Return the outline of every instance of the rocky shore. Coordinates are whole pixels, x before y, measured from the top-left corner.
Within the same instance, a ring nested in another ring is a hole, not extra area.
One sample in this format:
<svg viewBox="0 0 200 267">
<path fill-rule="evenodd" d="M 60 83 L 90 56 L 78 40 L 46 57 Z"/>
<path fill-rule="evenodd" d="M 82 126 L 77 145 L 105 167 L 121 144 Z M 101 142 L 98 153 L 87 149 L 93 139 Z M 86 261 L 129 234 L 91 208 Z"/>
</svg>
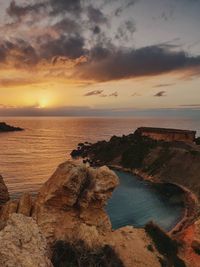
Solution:
<svg viewBox="0 0 200 267">
<path fill-rule="evenodd" d="M 183 199 L 185 207 L 185 212 L 181 220 L 168 234 L 182 245 L 181 254 L 188 259 L 189 266 L 200 266 L 200 257 L 197 251 L 200 251 L 200 246 L 198 230 L 194 230 L 199 224 L 196 222 L 200 221 L 199 212 L 200 186 L 199 182 L 200 178 L 200 148 L 198 145 L 199 138 L 195 139 L 196 143 L 188 143 L 177 141 L 154 140 L 146 136 L 140 136 L 136 130 L 136 132 L 127 136 L 118 137 L 114 136 L 107 142 L 105 141 L 100 141 L 94 144 L 83 143 L 78 145 L 78 148 L 71 153 L 72 157 L 82 157 L 84 162 L 88 162 L 92 165 L 97 166 L 105 165 L 125 171 L 131 172 L 141 178 L 152 182 L 158 185 L 172 184 L 180 188 L 183 193 Z M 189 231 L 191 237 L 189 243 L 187 239 L 188 233 L 188 229 L 193 229 Z"/>
<path fill-rule="evenodd" d="M 153 267 L 172 266 L 171 263 L 176 267 L 185 266 L 190 266 L 185 263 L 183 257 L 179 255 L 180 245 L 167 234 L 162 231 L 158 226 L 151 224 L 145 229 L 139 229 L 129 226 L 112 231 L 110 220 L 104 209 L 108 199 L 111 197 L 113 191 L 118 184 L 118 177 L 107 167 L 94 168 L 88 167 L 86 165 L 69 161 L 60 165 L 56 171 L 42 187 L 37 195 L 34 199 L 30 194 L 26 193 L 19 199 L 9 201 L 1 206 L 0 219 L 0 267 L 7 267 L 13 266 L 18 267 L 36 267 L 42 266 L 46 267 L 59 266 L 96 267 L 94 266 L 111 267 L 121 266 L 128 267 Z M 172 244 L 174 248 L 173 252 L 169 250 Z"/>
<path fill-rule="evenodd" d="M 22 131 L 25 130 L 19 127 L 9 126 L 11 125 L 9 125 L 4 122 L 0 122 L 0 133 L 3 132 L 11 132 L 18 131 Z"/>
</svg>

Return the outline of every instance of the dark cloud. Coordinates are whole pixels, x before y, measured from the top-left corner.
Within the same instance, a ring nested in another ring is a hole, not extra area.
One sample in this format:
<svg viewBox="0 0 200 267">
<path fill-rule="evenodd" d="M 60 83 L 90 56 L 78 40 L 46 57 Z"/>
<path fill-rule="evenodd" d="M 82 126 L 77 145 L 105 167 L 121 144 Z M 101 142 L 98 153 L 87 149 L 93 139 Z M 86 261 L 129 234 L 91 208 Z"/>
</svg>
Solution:
<svg viewBox="0 0 200 267">
<path fill-rule="evenodd" d="M 120 49 L 106 50 L 105 57 L 101 60 L 95 60 L 95 58 L 91 58 L 88 62 L 78 65 L 76 71 L 76 75 L 84 79 L 89 79 L 99 81 L 105 81 L 138 77 L 143 76 L 150 76 L 162 74 L 174 71 L 195 71 L 195 75 L 200 74 L 200 56 L 194 57 L 190 56 L 185 53 L 181 51 L 172 51 L 168 49 L 155 45 L 138 49 Z"/>
<path fill-rule="evenodd" d="M 49 0 L 52 8 L 52 10 L 51 15 L 60 14 L 58 13 L 63 14 L 67 12 L 76 14 L 80 13 L 81 9 L 81 1 L 79 0 Z"/>
<path fill-rule="evenodd" d="M 101 94 L 98 96 L 103 97 L 118 97 L 118 92 L 116 91 L 110 94 Z"/>
<path fill-rule="evenodd" d="M 53 25 L 52 28 L 56 30 L 56 31 L 61 33 L 62 34 L 64 32 L 69 34 L 76 33 L 80 32 L 81 28 L 81 26 L 74 20 L 70 18 L 66 18 L 68 17 L 64 18 L 58 22 Z"/>
<path fill-rule="evenodd" d="M 106 59 L 108 56 L 109 58 L 110 53 L 110 50 L 108 48 L 100 46 L 96 46 L 92 48 L 90 52 L 90 58 L 95 61 Z"/>
<path fill-rule="evenodd" d="M 166 96 L 166 91 L 160 91 L 153 96 L 157 97 L 162 97 Z"/>
<path fill-rule="evenodd" d="M 115 16 L 119 17 L 122 13 L 124 11 L 128 8 L 129 8 L 139 1 L 137 0 L 130 0 L 128 1 L 123 1 L 123 4 L 121 6 L 117 7 L 117 8 L 114 13 L 115 15 Z"/>
<path fill-rule="evenodd" d="M 38 57 L 36 52 L 34 48 L 27 42 L 21 39 L 18 39 L 12 42 L 8 41 L 1 42 L 0 44 L 0 62 L 5 62 L 8 57 L 13 63 L 13 64 L 17 66 L 22 65 L 28 65 L 26 64 L 32 65 L 36 64 L 38 61 Z"/>
<path fill-rule="evenodd" d="M 174 83 L 166 83 L 162 84 L 158 84 L 154 86 L 155 88 L 166 87 L 172 86 L 176 84 Z"/>
<path fill-rule="evenodd" d="M 21 18 L 26 15 L 31 13 L 35 13 L 39 11 L 43 8 L 45 7 L 45 3 L 36 3 L 31 5 L 31 4 L 20 6 L 22 5 L 17 5 L 15 1 L 13 0 L 10 4 L 7 10 L 8 15 L 14 18 L 20 19 Z"/>
<path fill-rule="evenodd" d="M 118 97 L 118 92 L 116 91 L 112 93 L 108 96 L 114 97 Z"/>
<path fill-rule="evenodd" d="M 99 34 L 101 31 L 100 27 L 97 25 L 93 28 L 93 33 L 95 34 Z"/>
<path fill-rule="evenodd" d="M 62 35 L 57 39 L 53 39 L 49 36 L 47 36 L 45 42 L 40 45 L 40 54 L 42 58 L 51 59 L 57 56 L 60 57 L 66 57 L 71 59 L 75 59 L 85 54 L 84 45 L 84 39 L 80 35 L 72 36 L 73 37 L 69 36 Z"/>
<path fill-rule="evenodd" d="M 136 30 L 135 22 L 132 20 L 126 20 L 126 22 L 125 20 L 119 28 L 118 27 L 117 33 L 115 37 L 118 39 L 125 41 L 128 41 L 131 37 L 132 39 L 133 34 Z"/>
<path fill-rule="evenodd" d="M 94 90 L 89 92 L 85 94 L 84 95 L 84 96 L 88 96 L 101 95 L 103 92 L 103 90 Z"/>
<path fill-rule="evenodd" d="M 105 15 L 104 15 L 100 9 L 94 8 L 91 4 L 90 7 L 89 5 L 87 9 L 88 13 L 88 17 L 91 23 L 98 24 L 103 24 L 108 22 L 108 20 Z"/>
</svg>

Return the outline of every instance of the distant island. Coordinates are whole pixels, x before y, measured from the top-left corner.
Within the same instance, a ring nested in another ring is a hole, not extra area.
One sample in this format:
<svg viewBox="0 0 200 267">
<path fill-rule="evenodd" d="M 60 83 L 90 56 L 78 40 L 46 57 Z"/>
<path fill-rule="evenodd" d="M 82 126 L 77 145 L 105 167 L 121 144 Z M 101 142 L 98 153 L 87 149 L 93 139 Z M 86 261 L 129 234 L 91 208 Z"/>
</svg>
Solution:
<svg viewBox="0 0 200 267">
<path fill-rule="evenodd" d="M 19 131 L 23 131 L 24 129 L 23 128 L 11 126 L 7 124 L 4 122 L 0 122 L 0 133 L 3 132 L 10 132 Z"/>
</svg>

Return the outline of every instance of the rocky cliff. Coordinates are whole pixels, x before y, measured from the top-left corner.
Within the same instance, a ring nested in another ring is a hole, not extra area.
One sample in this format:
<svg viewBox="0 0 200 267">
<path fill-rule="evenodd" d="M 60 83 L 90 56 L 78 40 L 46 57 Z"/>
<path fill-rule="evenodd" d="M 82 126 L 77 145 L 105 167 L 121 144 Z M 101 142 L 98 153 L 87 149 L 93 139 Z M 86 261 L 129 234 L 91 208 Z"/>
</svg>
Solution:
<svg viewBox="0 0 200 267">
<path fill-rule="evenodd" d="M 101 141 L 91 145 L 85 144 L 81 144 L 77 150 L 72 151 L 72 156 L 80 156 L 84 158 L 88 158 L 91 163 L 100 165 L 104 164 L 109 165 L 117 165 L 139 171 L 154 178 L 158 181 L 173 183 L 176 183 L 186 187 L 194 192 L 200 198 L 200 147 L 195 144 L 190 144 L 182 142 L 167 142 L 154 140 L 145 136 L 138 135 L 136 130 L 135 134 L 119 137 L 113 136 L 108 142 L 104 141 Z"/>
<path fill-rule="evenodd" d="M 152 239 L 144 229 L 137 229 L 133 227 L 124 227 L 113 232 L 109 218 L 104 210 L 107 201 L 111 196 L 113 191 L 118 184 L 118 179 L 116 175 L 106 167 L 102 167 L 94 169 L 85 165 L 72 162 L 65 162 L 59 166 L 57 170 L 43 186 L 35 199 L 26 193 L 19 200 L 11 200 L 4 205 L 0 215 L 1 226 L 0 237 L 0 267 L 10 266 L 21 267 L 37 267 L 42 266 L 47 267 L 52 265 L 60 267 L 65 266 L 83 267 L 87 266 L 92 267 L 98 266 L 103 267 L 160 267 L 169 264 L 169 259 L 158 251 L 155 244 Z"/>
</svg>

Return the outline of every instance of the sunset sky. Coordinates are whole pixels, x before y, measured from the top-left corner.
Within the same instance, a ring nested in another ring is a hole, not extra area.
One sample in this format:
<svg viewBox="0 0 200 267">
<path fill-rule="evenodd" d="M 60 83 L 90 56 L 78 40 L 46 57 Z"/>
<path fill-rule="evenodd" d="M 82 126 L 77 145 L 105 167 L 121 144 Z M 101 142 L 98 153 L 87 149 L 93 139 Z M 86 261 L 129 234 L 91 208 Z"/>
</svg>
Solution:
<svg viewBox="0 0 200 267">
<path fill-rule="evenodd" d="M 78 0 L 0 0 L 0 116 L 13 115 L 63 115 L 74 116 L 103 115 L 165 114 L 175 113 L 179 114 L 200 114 L 200 0 Z"/>
</svg>

